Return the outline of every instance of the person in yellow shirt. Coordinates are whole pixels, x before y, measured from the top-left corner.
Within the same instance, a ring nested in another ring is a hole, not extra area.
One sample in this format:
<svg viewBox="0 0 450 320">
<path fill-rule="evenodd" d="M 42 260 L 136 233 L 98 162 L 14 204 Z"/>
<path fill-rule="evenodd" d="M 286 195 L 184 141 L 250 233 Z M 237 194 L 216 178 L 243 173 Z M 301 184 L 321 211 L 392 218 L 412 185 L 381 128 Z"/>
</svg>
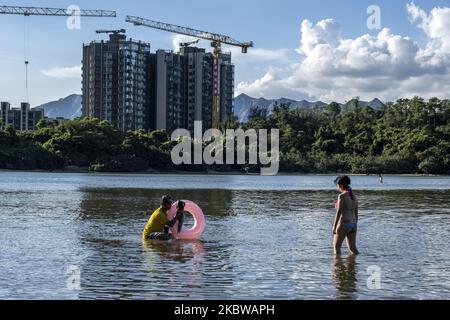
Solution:
<svg viewBox="0 0 450 320">
<path fill-rule="evenodd" d="M 178 220 L 180 225 L 183 223 L 182 218 L 183 210 L 177 210 L 177 214 L 173 219 L 169 221 L 168 217 L 168 213 L 173 203 L 173 201 L 171 197 L 167 195 L 164 195 L 161 200 L 160 207 L 154 211 L 147 223 L 143 231 L 142 238 L 144 240 L 152 239 L 153 240 L 168 240 L 172 239 L 172 235 L 169 232 L 169 228 L 174 226 Z"/>
</svg>

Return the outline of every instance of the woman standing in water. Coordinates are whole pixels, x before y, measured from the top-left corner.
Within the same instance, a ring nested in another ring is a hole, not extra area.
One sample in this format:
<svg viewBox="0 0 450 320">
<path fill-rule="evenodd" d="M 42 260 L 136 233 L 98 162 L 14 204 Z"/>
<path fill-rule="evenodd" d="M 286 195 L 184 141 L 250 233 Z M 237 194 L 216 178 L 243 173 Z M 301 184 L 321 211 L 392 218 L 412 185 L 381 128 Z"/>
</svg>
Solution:
<svg viewBox="0 0 450 320">
<path fill-rule="evenodd" d="M 354 254 L 359 254 L 356 245 L 356 240 L 358 216 L 358 202 L 356 197 L 353 193 L 351 186 L 350 188 L 351 181 L 348 176 L 337 177 L 335 181 L 340 193 L 336 205 L 336 215 L 333 227 L 333 233 L 334 239 L 333 243 L 335 255 L 340 255 L 342 243 L 346 238 L 349 250 Z"/>
</svg>

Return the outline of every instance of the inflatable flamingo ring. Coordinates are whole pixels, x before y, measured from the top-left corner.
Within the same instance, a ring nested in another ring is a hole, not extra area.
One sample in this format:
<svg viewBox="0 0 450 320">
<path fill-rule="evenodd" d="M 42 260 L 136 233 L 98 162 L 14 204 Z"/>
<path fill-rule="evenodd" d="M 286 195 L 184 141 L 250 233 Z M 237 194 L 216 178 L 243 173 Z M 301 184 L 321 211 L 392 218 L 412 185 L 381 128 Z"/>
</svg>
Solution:
<svg viewBox="0 0 450 320">
<path fill-rule="evenodd" d="M 187 240 L 194 240 L 199 239 L 202 235 L 204 231 L 205 227 L 205 218 L 202 209 L 195 203 L 191 201 L 187 200 L 182 200 L 185 202 L 185 206 L 184 211 L 189 213 L 193 215 L 194 221 L 194 226 L 190 229 L 186 229 L 183 227 L 179 233 L 178 230 L 178 220 L 175 224 L 171 229 L 172 234 L 176 239 Z M 168 217 L 170 220 L 174 218 L 176 214 L 177 210 L 177 206 L 178 202 L 175 202 L 172 206 L 168 213 Z"/>
</svg>

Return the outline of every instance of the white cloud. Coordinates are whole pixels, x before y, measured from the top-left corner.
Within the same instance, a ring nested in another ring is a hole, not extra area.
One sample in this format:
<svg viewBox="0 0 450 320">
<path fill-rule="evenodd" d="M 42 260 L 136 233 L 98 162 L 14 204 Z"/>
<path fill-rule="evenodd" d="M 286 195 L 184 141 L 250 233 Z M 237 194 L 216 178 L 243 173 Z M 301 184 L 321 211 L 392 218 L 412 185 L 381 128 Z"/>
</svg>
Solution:
<svg viewBox="0 0 450 320">
<path fill-rule="evenodd" d="M 69 67 L 57 68 L 45 69 L 40 71 L 43 75 L 54 78 L 61 79 L 68 79 L 81 78 L 81 70 L 82 66 L 80 64 L 79 66 Z"/>
<path fill-rule="evenodd" d="M 418 26 L 426 33 L 428 37 L 434 40 L 438 40 L 442 44 L 445 49 L 450 49 L 450 8 L 448 7 L 440 8 L 442 7 L 433 8 L 429 14 L 428 14 L 413 3 L 409 3 L 411 4 L 407 4 L 407 10 L 409 14 L 411 22 L 419 22 Z"/>
<path fill-rule="evenodd" d="M 308 55 L 318 46 L 331 44 L 332 45 L 337 45 L 339 40 L 341 39 L 341 31 L 340 26 L 337 22 L 332 19 L 326 19 L 318 22 L 315 26 L 308 20 L 304 20 L 301 25 L 301 32 L 302 36 L 301 41 L 301 46 L 298 50 L 299 53 L 303 53 Z"/>
<path fill-rule="evenodd" d="M 446 7 L 442 8 L 441 7 L 433 8 L 429 14 L 428 14 L 413 3 L 407 4 L 407 9 L 411 23 L 417 23 L 418 27 L 424 31 L 424 32 L 430 40 L 425 48 L 421 49 L 418 55 L 418 59 L 424 64 L 437 67 L 447 67 L 450 60 L 450 8 Z"/>
<path fill-rule="evenodd" d="M 283 69 L 270 69 L 263 77 L 252 82 L 241 82 L 238 86 L 237 93 L 246 93 L 250 95 L 272 97 L 276 94 L 298 98 L 321 99 L 326 101 L 335 100 L 344 101 L 356 96 L 366 99 L 377 97 L 383 100 L 394 100 L 400 97 L 419 95 L 426 97 L 437 96 L 446 99 L 450 92 L 450 8 L 435 8 L 428 14 L 411 2 L 406 8 L 411 21 L 424 31 L 428 38 L 427 44 L 421 48 L 413 39 L 394 34 L 386 27 L 375 36 L 367 34 L 352 39 L 344 38 L 339 23 L 332 19 L 322 20 L 315 24 L 307 20 L 302 21 L 300 45 L 297 51 L 297 62 Z M 290 69 L 288 76 L 280 75 Z"/>
<path fill-rule="evenodd" d="M 289 60 L 295 52 L 290 49 L 272 49 L 274 50 L 259 48 L 250 48 L 246 54 L 242 54 L 241 48 L 237 47 L 223 49 L 232 53 L 233 60 L 239 62 L 247 62 L 266 61 L 270 61 L 285 62 Z"/>
<path fill-rule="evenodd" d="M 267 96 L 268 91 L 272 92 L 270 93 L 276 92 L 275 86 L 279 85 L 281 78 L 279 78 L 278 74 L 282 69 L 272 67 L 263 77 L 254 81 L 250 83 L 246 82 L 242 82 L 238 83 L 236 90 L 236 94 L 238 95 L 242 93 L 246 93 L 255 97 L 261 97 L 272 98 Z"/>
</svg>

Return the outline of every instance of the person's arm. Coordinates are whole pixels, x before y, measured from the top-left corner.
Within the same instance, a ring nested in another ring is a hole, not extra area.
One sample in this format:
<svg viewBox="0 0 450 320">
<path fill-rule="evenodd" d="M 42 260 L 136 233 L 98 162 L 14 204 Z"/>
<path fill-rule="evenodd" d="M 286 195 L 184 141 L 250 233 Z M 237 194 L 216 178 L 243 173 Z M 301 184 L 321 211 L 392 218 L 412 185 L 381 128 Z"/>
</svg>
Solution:
<svg viewBox="0 0 450 320">
<path fill-rule="evenodd" d="M 342 214 L 343 205 L 343 201 L 344 201 L 342 196 L 340 194 L 338 198 L 338 203 L 339 205 L 336 211 L 335 220 L 334 219 L 333 230 L 333 234 L 336 234 L 337 226 L 339 221 Z"/>
<path fill-rule="evenodd" d="M 165 224 L 170 227 L 170 228 L 174 226 L 177 220 L 177 217 L 173 217 L 175 218 L 171 220 L 167 220 L 169 221 Z"/>
<path fill-rule="evenodd" d="M 181 211 L 179 216 L 178 217 L 178 232 L 181 232 L 183 226 L 184 220 L 184 211 Z"/>
<path fill-rule="evenodd" d="M 358 205 L 358 201 L 356 198 L 354 210 L 354 214 L 356 221 L 357 223 L 358 221 L 358 216 L 359 212 Z"/>
<path fill-rule="evenodd" d="M 172 227 L 173 227 L 178 220 L 180 215 L 180 212 L 177 212 L 175 216 L 172 220 L 167 220 L 169 221 L 165 224 L 171 228 Z M 181 213 L 182 215 L 182 212 Z"/>
</svg>

